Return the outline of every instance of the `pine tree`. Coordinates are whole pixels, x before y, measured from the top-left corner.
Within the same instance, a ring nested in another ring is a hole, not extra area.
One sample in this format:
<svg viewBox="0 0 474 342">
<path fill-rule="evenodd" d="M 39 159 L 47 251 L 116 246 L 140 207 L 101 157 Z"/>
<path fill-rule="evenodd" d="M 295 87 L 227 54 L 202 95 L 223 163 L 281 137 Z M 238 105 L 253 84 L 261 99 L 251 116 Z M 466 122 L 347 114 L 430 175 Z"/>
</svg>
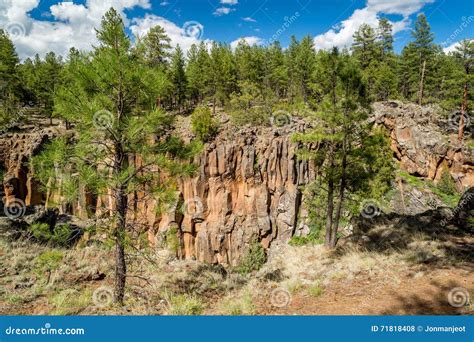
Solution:
<svg viewBox="0 0 474 342">
<path fill-rule="evenodd" d="M 415 40 L 410 44 L 415 54 L 410 57 L 412 60 L 407 63 L 412 63 L 412 72 L 416 71 L 415 65 L 418 67 L 418 77 L 416 77 L 416 72 L 414 76 L 418 84 L 418 102 L 421 106 L 425 95 L 427 78 L 433 76 L 434 64 L 434 59 L 436 51 L 436 48 L 433 43 L 434 37 L 431 31 L 430 27 L 424 14 L 419 14 L 415 23 L 415 30 L 412 31 L 412 35 Z"/>
<path fill-rule="evenodd" d="M 354 56 L 358 59 L 363 69 L 367 68 L 371 63 L 379 58 L 379 45 L 377 42 L 377 37 L 375 32 L 373 28 L 366 24 L 362 24 L 359 28 L 354 34 L 354 42 L 352 48 Z"/>
<path fill-rule="evenodd" d="M 287 62 L 289 78 L 289 86 L 290 98 L 297 101 L 300 100 L 306 101 L 309 97 L 314 79 L 312 78 L 316 60 L 315 54 L 312 37 L 306 36 L 299 43 L 294 36 L 293 38 L 292 36 L 290 45 L 287 51 Z"/>
<path fill-rule="evenodd" d="M 335 48 L 331 53 L 323 52 L 319 67 L 318 74 L 321 81 L 320 89 L 323 93 L 323 101 L 317 105 L 317 111 L 310 116 L 314 121 L 313 128 L 303 133 L 294 134 L 294 140 L 307 146 L 313 144 L 320 146 L 316 151 L 308 148 L 301 148 L 299 154 L 301 158 L 317 160 L 325 160 L 319 169 L 327 190 L 325 245 L 333 249 L 337 243 L 340 221 L 347 201 L 348 191 L 355 193 L 366 186 L 369 173 L 363 168 L 368 165 L 373 153 L 369 153 L 370 147 L 378 144 L 371 138 L 370 127 L 366 121 L 369 110 L 362 74 L 350 56 L 339 53 Z"/>
<path fill-rule="evenodd" d="M 128 239 L 126 234 L 137 224 L 132 215 L 127 215 L 129 209 L 133 211 L 133 202 L 140 200 L 136 196 L 137 189 L 151 195 L 169 194 L 168 185 L 160 180 L 160 174 L 165 173 L 171 177 L 177 174 L 183 175 L 191 171 L 190 167 L 176 158 L 189 159 L 192 151 L 177 139 L 167 134 L 172 118 L 155 107 L 155 100 L 164 90 L 166 81 L 162 72 L 138 62 L 131 48 L 131 43 L 119 13 L 112 8 L 102 18 L 101 26 L 97 31 L 98 46 L 87 56 L 71 59 L 69 69 L 70 82 L 58 90 L 55 109 L 74 126 L 75 132 L 73 141 L 62 138 L 53 142 L 34 162 L 37 177 L 50 188 L 54 188 L 60 178 L 63 189 L 75 189 L 71 193 L 63 192 L 67 200 L 78 199 L 78 189 L 85 188 L 88 196 L 106 196 L 114 208 L 109 212 L 110 218 L 111 235 L 115 244 L 115 301 L 123 304 L 127 272 L 125 250 Z M 155 198 L 162 204 L 163 196 Z"/>
<path fill-rule="evenodd" d="M 222 106 L 224 104 L 228 101 L 230 95 L 236 90 L 236 68 L 233 54 L 231 49 L 228 45 L 220 44 L 214 42 L 211 48 L 210 57 L 211 61 L 209 70 L 210 80 L 210 96 L 212 97 L 213 107 L 213 112 L 215 113 L 218 100 Z"/>
<path fill-rule="evenodd" d="M 472 87 L 474 83 L 474 79 L 472 75 L 472 70 L 474 67 L 474 40 L 462 40 L 456 48 L 455 54 L 454 55 L 464 69 L 462 98 L 461 111 L 458 133 L 458 140 L 461 142 L 464 136 L 464 131 L 466 122 L 466 116 L 469 115 L 469 98 L 473 96 L 469 91 Z"/>
<path fill-rule="evenodd" d="M 144 38 L 139 43 L 137 48 L 142 49 L 146 63 L 153 67 L 165 67 L 168 59 L 171 55 L 170 51 L 171 47 L 171 40 L 166 33 L 164 29 L 161 26 L 157 25 L 150 29 Z"/>
<path fill-rule="evenodd" d="M 273 91 L 274 95 L 278 98 L 284 98 L 286 95 L 288 84 L 288 67 L 285 62 L 285 56 L 281 46 L 278 41 L 269 46 L 265 51 L 264 66 L 264 82 L 267 87 Z"/>
<path fill-rule="evenodd" d="M 20 77 L 18 68 L 19 60 L 13 44 L 6 32 L 0 29 L 0 120 L 2 125 L 6 125 L 13 120 L 16 115 L 17 108 L 22 97 L 22 88 L 20 84 Z"/>
<path fill-rule="evenodd" d="M 172 84 L 174 104 L 181 110 L 186 98 L 187 86 L 187 82 L 185 68 L 185 61 L 183 52 L 181 48 L 178 44 L 173 54 L 169 71 L 171 84 Z"/>
<path fill-rule="evenodd" d="M 387 18 L 380 18 L 378 24 L 378 28 L 377 32 L 378 36 L 378 39 L 381 45 L 382 58 L 392 53 L 393 53 L 393 41 L 394 41 L 392 33 L 392 25 Z"/>
</svg>

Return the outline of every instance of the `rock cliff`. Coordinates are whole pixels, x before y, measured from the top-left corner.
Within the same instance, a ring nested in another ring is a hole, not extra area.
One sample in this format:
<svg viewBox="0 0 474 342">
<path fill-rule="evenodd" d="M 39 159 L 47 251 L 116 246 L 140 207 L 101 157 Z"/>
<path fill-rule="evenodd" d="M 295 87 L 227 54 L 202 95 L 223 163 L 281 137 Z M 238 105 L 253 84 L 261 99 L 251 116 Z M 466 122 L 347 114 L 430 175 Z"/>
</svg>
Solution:
<svg viewBox="0 0 474 342">
<path fill-rule="evenodd" d="M 144 224 L 149 242 L 156 247 L 160 246 L 168 233 L 176 233 L 180 243 L 177 253 L 179 257 L 227 265 L 236 265 L 253 240 L 259 240 L 266 249 L 276 241 L 286 241 L 296 234 L 303 234 L 308 231 L 302 187 L 315 179 L 316 173 L 311 164 L 298 160 L 295 154 L 297 146 L 291 140 L 291 133 L 305 130 L 305 121 L 294 118 L 289 124 L 282 127 L 245 127 L 237 129 L 225 121 L 218 135 L 194 160 L 199 169 L 194 177 L 178 180 L 179 201 L 164 214 L 156 215 L 156 202 L 151 199 L 136 201 L 142 195 L 136 194 L 130 201 L 138 203 L 132 215 Z M 373 121 L 387 128 L 391 136 L 391 147 L 402 168 L 411 174 L 436 180 L 444 170 L 449 171 L 462 187 L 474 186 L 474 155 L 472 150 L 452 143 L 437 114 L 429 108 L 397 102 L 375 103 Z M 34 180 L 34 171 L 27 160 L 38 152 L 46 141 L 57 135 L 64 134 L 65 130 L 59 126 L 31 128 L 0 135 L 0 161 L 5 171 L 4 188 L 6 201 L 19 198 L 29 205 L 43 204 L 46 200 L 57 198 L 61 194 L 43 194 Z M 85 196 L 83 192 L 72 206 L 60 208 L 61 213 L 69 213 L 85 219 L 92 214 L 104 215 L 113 210 L 113 203 L 108 195 L 96 199 Z"/>
</svg>

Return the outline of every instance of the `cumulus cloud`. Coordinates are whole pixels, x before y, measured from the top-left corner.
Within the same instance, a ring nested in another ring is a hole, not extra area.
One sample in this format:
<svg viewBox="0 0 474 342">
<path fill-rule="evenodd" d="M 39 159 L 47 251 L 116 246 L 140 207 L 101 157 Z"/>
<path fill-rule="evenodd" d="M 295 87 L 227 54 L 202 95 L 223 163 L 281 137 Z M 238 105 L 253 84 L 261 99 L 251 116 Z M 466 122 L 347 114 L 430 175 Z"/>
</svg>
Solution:
<svg viewBox="0 0 474 342">
<path fill-rule="evenodd" d="M 455 42 L 457 43 L 454 43 L 450 45 L 443 49 L 443 51 L 447 54 L 453 52 L 455 52 L 457 47 L 458 47 L 460 43 L 459 42 Z"/>
<path fill-rule="evenodd" d="M 219 16 L 226 15 L 232 12 L 233 11 L 235 11 L 235 9 L 227 7 L 220 7 L 215 10 L 213 14 L 216 16 Z"/>
<path fill-rule="evenodd" d="M 113 7 L 122 15 L 125 25 L 135 34 L 144 34 L 151 27 L 157 24 L 161 24 L 172 40 L 173 45 L 180 43 L 185 50 L 193 43 L 199 42 L 198 30 L 203 30 L 202 26 L 193 26 L 193 30 L 186 32 L 179 26 L 163 18 L 147 14 L 144 18 L 127 18 L 124 10 L 139 7 L 145 9 L 151 8 L 150 0 L 88 0 L 83 4 L 75 4 L 69 1 L 61 2 L 50 7 L 50 14 L 54 21 L 45 21 L 32 18 L 27 13 L 39 6 L 39 0 L 0 0 L 0 28 L 5 28 L 12 37 L 18 53 L 21 59 L 32 57 L 37 53 L 43 57 L 47 52 L 52 51 L 60 55 L 66 56 L 70 47 L 75 47 L 80 50 L 90 50 L 93 45 L 97 44 L 96 34 L 94 28 L 99 26 L 102 17 L 109 8 Z"/>
<path fill-rule="evenodd" d="M 426 4 L 434 2 L 435 0 L 367 0 L 365 8 L 355 10 L 349 18 L 342 21 L 335 27 L 326 32 L 315 37 L 314 41 L 316 49 L 329 49 L 335 46 L 340 48 L 350 46 L 353 41 L 353 34 L 358 29 L 361 24 L 365 23 L 375 28 L 378 23 L 378 18 L 381 13 L 390 14 L 396 14 L 404 16 L 401 20 L 392 22 L 394 33 L 407 29 L 410 23 L 409 16 L 417 12 Z"/>
<path fill-rule="evenodd" d="M 220 0 L 220 3 L 223 4 L 230 5 L 234 5 L 238 4 L 238 0 Z"/>
<path fill-rule="evenodd" d="M 242 37 L 236 40 L 232 41 L 230 45 L 232 49 L 235 49 L 240 41 L 243 40 L 249 45 L 251 46 L 254 45 L 263 45 L 265 41 L 265 40 L 259 37 L 253 36 L 248 36 L 246 37 Z"/>
<path fill-rule="evenodd" d="M 177 26 L 176 24 L 164 18 L 154 15 L 148 14 L 143 18 L 134 18 L 130 27 L 131 32 L 136 36 L 141 37 L 145 35 L 152 26 L 160 25 L 164 29 L 171 40 L 171 45 L 174 47 L 179 44 L 182 49 L 186 51 L 190 48 L 192 44 L 196 44 L 200 43 L 204 30 L 203 26 L 197 22 L 188 22 L 182 27 Z"/>
</svg>

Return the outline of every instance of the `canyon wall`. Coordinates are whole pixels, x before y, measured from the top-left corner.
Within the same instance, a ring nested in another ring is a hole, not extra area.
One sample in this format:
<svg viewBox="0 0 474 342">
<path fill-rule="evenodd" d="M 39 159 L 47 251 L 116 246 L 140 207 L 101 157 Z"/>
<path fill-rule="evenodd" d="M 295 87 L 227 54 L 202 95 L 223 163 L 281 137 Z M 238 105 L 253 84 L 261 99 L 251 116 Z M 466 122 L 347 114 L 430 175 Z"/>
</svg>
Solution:
<svg viewBox="0 0 474 342">
<path fill-rule="evenodd" d="M 177 252 L 179 257 L 199 260 L 204 262 L 234 265 L 241 259 L 251 242 L 258 239 L 266 249 L 276 241 L 286 241 L 294 235 L 304 235 L 309 231 L 302 187 L 315 179 L 316 173 L 310 163 L 298 160 L 295 154 L 297 146 L 291 140 L 291 134 L 305 129 L 306 125 L 302 119 L 293 118 L 291 123 L 282 127 L 251 127 L 235 128 L 227 122 L 223 123 L 217 137 L 195 158 L 194 163 L 200 167 L 194 177 L 178 180 L 178 203 L 171 205 L 166 213 L 158 215 L 156 210 L 157 202 L 137 192 L 129 201 L 136 204 L 130 215 L 137 221 L 136 227 L 147 233 L 149 242 L 158 248 L 162 245 L 167 234 L 176 232 L 181 246 Z M 445 169 L 457 180 L 460 187 L 474 186 L 474 159 L 472 150 L 459 145 L 444 131 L 435 113 L 427 108 L 395 102 L 375 103 L 372 120 L 389 130 L 391 138 L 391 147 L 402 168 L 411 174 L 437 180 Z M 28 161 L 31 155 L 35 155 L 46 141 L 66 131 L 59 125 L 52 127 L 36 127 L 0 136 L 0 158 L 6 173 L 4 188 L 6 200 L 18 198 L 30 205 L 59 200 L 61 193 L 46 194 L 41 192 L 34 180 L 34 173 Z M 76 202 L 68 206 L 61 206 L 59 210 L 85 219 L 92 214 L 99 216 L 107 215 L 114 211 L 110 195 L 93 198 L 81 190 Z"/>
</svg>

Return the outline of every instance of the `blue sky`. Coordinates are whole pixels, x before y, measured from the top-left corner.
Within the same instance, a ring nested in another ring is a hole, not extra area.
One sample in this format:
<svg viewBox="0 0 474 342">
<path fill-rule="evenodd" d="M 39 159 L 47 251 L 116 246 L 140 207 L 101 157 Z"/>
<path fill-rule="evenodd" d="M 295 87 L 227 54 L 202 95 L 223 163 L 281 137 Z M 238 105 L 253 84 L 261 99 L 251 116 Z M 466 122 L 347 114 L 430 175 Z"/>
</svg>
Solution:
<svg viewBox="0 0 474 342">
<path fill-rule="evenodd" d="M 308 35 L 314 38 L 316 49 L 350 45 L 354 30 L 363 22 L 376 26 L 378 16 L 388 17 L 394 24 L 397 51 L 411 40 L 410 30 L 418 13 L 424 12 L 427 16 L 438 43 L 449 49 L 459 40 L 474 37 L 474 0 L 330 0 L 194 0 L 79 0 L 68 2 L 53 0 L 0 0 L 0 25 L 13 33 L 15 43 L 22 59 L 37 52 L 42 55 L 49 50 L 62 54 L 72 45 L 87 49 L 96 42 L 91 28 L 99 23 L 104 11 L 112 5 L 120 11 L 126 20 L 127 30 L 132 34 L 145 34 L 147 29 L 156 24 L 162 25 L 176 43 L 180 44 L 186 49 L 194 42 L 215 40 L 232 43 L 243 37 L 250 43 L 264 44 L 274 36 L 286 47 L 292 34 L 299 38 Z M 184 28 L 193 24 L 190 33 Z"/>
</svg>

